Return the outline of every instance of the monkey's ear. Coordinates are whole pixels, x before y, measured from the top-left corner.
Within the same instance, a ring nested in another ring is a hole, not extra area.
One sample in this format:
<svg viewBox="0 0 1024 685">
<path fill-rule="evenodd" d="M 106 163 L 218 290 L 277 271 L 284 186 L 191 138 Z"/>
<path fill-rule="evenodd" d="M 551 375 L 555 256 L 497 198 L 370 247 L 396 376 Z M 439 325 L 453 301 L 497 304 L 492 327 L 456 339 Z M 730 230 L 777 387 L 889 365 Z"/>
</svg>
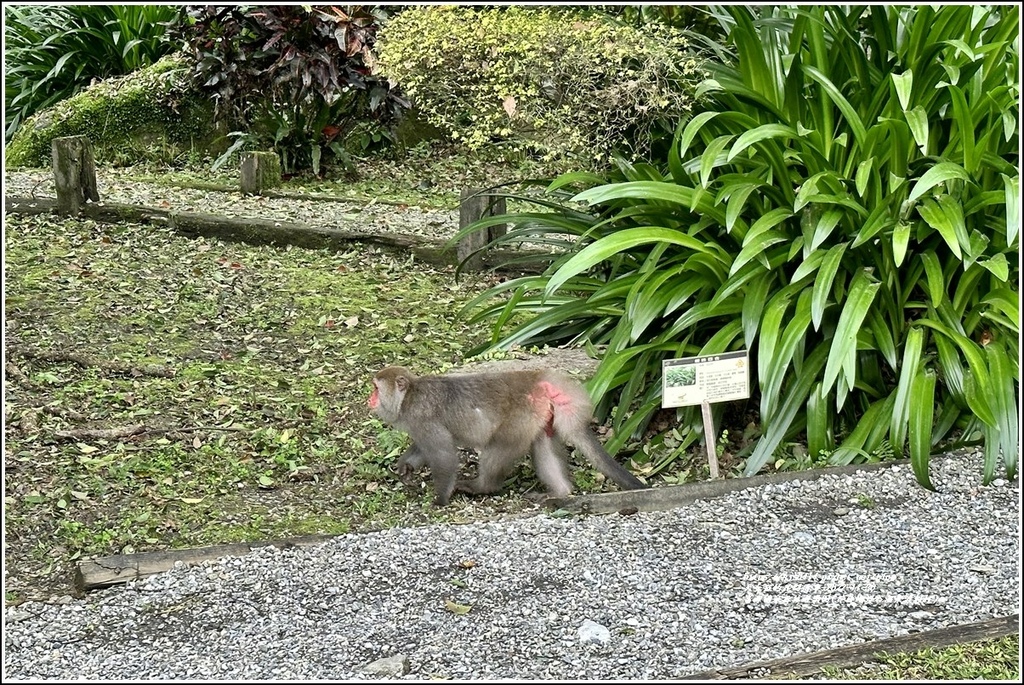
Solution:
<svg viewBox="0 0 1024 685">
<path fill-rule="evenodd" d="M 404 391 L 408 388 L 409 380 L 406 376 L 397 376 L 395 379 L 396 386 L 399 390 Z"/>
</svg>

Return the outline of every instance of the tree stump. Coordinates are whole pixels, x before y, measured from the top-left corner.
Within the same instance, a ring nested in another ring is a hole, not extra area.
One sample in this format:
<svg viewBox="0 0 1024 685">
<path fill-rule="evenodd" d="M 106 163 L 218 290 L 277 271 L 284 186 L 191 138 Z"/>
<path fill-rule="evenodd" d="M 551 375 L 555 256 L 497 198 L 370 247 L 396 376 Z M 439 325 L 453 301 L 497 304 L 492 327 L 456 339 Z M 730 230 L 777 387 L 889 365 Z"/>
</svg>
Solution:
<svg viewBox="0 0 1024 685">
<path fill-rule="evenodd" d="M 80 213 L 82 206 L 88 201 L 98 202 L 100 198 L 98 193 L 94 153 L 90 141 L 84 136 L 55 137 L 52 142 L 52 165 L 54 177 L 58 212 L 63 215 L 76 216 Z"/>
<path fill-rule="evenodd" d="M 467 188 L 462 190 L 460 197 L 460 231 L 477 220 L 506 213 L 506 198 L 484 193 L 478 189 Z M 506 234 L 507 224 L 497 224 L 472 232 L 459 240 L 456 247 L 457 257 L 461 262 L 493 240 Z M 483 256 L 478 253 L 463 263 L 463 269 L 477 271 L 483 267 Z"/>
<path fill-rule="evenodd" d="M 240 178 L 240 185 L 242 194 L 260 194 L 265 190 L 279 186 L 281 182 L 281 169 L 278 154 L 271 152 L 246 152 L 241 155 Z"/>
</svg>

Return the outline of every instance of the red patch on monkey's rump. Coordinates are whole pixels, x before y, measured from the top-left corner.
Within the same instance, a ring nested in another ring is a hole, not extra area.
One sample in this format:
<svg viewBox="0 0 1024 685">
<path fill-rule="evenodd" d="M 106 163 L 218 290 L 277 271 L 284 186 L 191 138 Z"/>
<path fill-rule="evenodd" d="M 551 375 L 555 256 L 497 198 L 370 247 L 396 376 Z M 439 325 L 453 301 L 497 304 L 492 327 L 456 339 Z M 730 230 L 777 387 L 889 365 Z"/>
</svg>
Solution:
<svg viewBox="0 0 1024 685">
<path fill-rule="evenodd" d="M 572 402 L 572 398 L 548 381 L 541 381 L 538 385 L 545 393 L 553 404 L 563 407 L 568 407 Z"/>
<path fill-rule="evenodd" d="M 572 402 L 572 398 L 548 381 L 542 381 L 537 384 L 536 389 L 530 398 L 535 407 L 540 418 L 545 419 L 545 432 L 548 437 L 552 437 L 555 433 L 553 423 L 556 406 L 563 409 L 569 408 Z M 538 396 L 537 390 L 541 391 Z"/>
</svg>

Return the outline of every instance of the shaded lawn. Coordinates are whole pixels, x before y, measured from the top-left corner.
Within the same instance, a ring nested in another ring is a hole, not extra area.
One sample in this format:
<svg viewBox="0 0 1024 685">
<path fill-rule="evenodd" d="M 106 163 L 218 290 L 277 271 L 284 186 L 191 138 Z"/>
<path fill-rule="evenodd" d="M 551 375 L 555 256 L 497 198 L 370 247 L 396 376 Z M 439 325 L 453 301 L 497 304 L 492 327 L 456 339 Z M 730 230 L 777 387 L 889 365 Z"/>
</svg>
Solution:
<svg viewBox="0 0 1024 685">
<path fill-rule="evenodd" d="M 437 270 L 398 253 L 357 245 L 345 253 L 260 247 L 183 237 L 163 228 L 8 215 L 5 224 L 5 347 L 9 364 L 5 381 L 5 553 L 8 600 L 66 593 L 71 561 L 79 557 L 318 533 L 330 534 L 439 519 L 467 521 L 498 511 L 532 508 L 518 493 L 472 501 L 461 499 L 442 512 L 431 509 L 429 485 L 407 489 L 388 470 L 405 442 L 402 434 L 383 429 L 364 407 L 371 375 L 384 364 L 401 362 L 428 373 L 446 369 L 486 334 L 482 326 L 469 327 L 454 316 L 480 283 L 456 284 L 451 270 Z M 60 438 L 58 431 L 140 425 L 159 430 L 118 438 Z M 131 370 L 154 364 L 174 369 L 169 378 Z M 65 353 L 88 354 L 96 363 L 85 366 L 58 358 Z"/>
</svg>

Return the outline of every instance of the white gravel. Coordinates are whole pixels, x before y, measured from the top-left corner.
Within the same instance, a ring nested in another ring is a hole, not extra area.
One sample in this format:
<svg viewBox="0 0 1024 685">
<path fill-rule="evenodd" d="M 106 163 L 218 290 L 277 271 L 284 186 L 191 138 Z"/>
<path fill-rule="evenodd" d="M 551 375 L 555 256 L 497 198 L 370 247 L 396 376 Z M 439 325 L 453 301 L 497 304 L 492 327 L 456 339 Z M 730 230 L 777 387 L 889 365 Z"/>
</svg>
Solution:
<svg viewBox="0 0 1024 685">
<path fill-rule="evenodd" d="M 349 201 L 326 201 L 318 199 L 272 198 L 260 196 L 245 196 L 240 193 L 172 187 L 167 185 L 130 180 L 127 171 L 114 168 L 98 168 L 97 173 L 98 192 L 102 201 L 139 205 L 158 209 L 289 222 L 310 226 L 379 233 L 402 233 L 443 240 L 449 239 L 458 230 L 459 218 L 458 209 L 439 209 L 382 203 Z M 49 169 L 5 170 L 5 196 L 55 198 L 53 175 Z"/>
<path fill-rule="evenodd" d="M 932 462 L 936 493 L 918 487 L 907 467 L 759 487 L 664 512 L 573 518 L 538 517 L 495 523 L 441 525 L 341 536 L 320 546 L 282 551 L 270 547 L 196 567 L 181 567 L 137 583 L 103 590 L 63 604 L 28 603 L 6 608 L 4 679 L 346 679 L 375 677 L 358 672 L 368 662 L 397 655 L 408 656 L 408 679 L 669 679 L 701 671 L 996 617 L 1020 611 L 1020 492 L 1017 480 L 980 487 L 981 457 L 968 453 Z"/>
</svg>

